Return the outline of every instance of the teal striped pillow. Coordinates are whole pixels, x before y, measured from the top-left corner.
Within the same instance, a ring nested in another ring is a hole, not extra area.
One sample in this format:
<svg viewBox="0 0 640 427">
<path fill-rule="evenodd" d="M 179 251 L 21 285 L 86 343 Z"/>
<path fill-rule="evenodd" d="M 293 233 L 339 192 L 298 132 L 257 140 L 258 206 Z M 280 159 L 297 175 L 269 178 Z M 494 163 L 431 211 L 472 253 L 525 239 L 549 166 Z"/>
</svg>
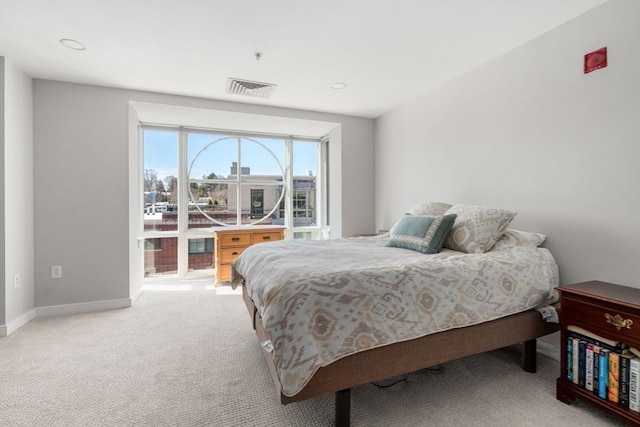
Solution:
<svg viewBox="0 0 640 427">
<path fill-rule="evenodd" d="M 451 213 L 450 215 L 436 216 L 406 215 L 399 219 L 390 231 L 390 239 L 385 245 L 389 247 L 395 247 L 408 249 L 427 254 L 434 254 L 439 252 L 452 227 L 457 215 Z"/>
</svg>

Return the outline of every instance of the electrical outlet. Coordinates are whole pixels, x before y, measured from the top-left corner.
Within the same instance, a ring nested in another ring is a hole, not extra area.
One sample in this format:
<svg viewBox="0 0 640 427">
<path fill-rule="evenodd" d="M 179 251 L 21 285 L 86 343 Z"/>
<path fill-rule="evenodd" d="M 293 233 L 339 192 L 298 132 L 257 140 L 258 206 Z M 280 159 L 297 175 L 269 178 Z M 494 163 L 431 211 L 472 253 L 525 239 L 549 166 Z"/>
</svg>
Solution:
<svg viewBox="0 0 640 427">
<path fill-rule="evenodd" d="M 21 285 L 21 280 L 19 272 L 14 275 L 14 288 L 19 288 Z"/>
<path fill-rule="evenodd" d="M 51 278 L 54 279 L 61 279 L 62 277 L 62 267 L 60 266 L 51 266 Z"/>
</svg>

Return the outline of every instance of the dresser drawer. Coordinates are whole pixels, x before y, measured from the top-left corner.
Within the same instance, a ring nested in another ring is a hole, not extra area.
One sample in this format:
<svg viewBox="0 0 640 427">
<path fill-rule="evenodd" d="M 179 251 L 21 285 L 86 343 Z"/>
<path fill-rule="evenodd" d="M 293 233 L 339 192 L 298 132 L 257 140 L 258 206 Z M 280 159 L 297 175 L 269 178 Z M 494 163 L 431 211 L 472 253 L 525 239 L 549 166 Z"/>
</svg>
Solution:
<svg viewBox="0 0 640 427">
<path fill-rule="evenodd" d="M 225 248 L 221 249 L 219 255 L 220 259 L 219 263 L 230 263 L 238 257 L 238 256 L 246 249 L 241 247 L 237 248 L 233 248 L 231 247 L 229 248 Z"/>
<path fill-rule="evenodd" d="M 224 233 L 219 236 L 220 240 L 220 244 L 222 247 L 238 245 L 239 246 L 246 246 L 251 244 L 251 237 L 250 233 Z"/>
<path fill-rule="evenodd" d="M 231 277 L 231 264 L 221 264 L 217 267 L 216 276 L 218 281 L 230 281 Z"/>
<path fill-rule="evenodd" d="M 231 274 L 231 264 L 245 249 L 254 244 L 272 241 L 283 240 L 283 228 L 278 226 L 272 227 L 259 227 L 221 228 L 214 231 L 215 245 L 215 259 L 216 277 L 217 283 L 229 282 Z"/>
<path fill-rule="evenodd" d="M 630 312 L 623 307 L 617 306 L 614 304 L 606 304 L 601 301 L 593 302 L 585 299 L 568 297 L 564 297 L 561 301 L 562 316 L 567 325 L 575 325 L 602 335 L 606 337 L 615 336 L 617 340 L 620 340 L 629 344 L 635 344 L 639 342 L 640 332 L 640 315 Z"/>
<path fill-rule="evenodd" d="M 254 244 L 264 242 L 274 241 L 281 240 L 282 238 L 282 233 L 278 232 L 261 232 L 259 233 L 252 233 L 252 239 L 251 244 Z"/>
</svg>

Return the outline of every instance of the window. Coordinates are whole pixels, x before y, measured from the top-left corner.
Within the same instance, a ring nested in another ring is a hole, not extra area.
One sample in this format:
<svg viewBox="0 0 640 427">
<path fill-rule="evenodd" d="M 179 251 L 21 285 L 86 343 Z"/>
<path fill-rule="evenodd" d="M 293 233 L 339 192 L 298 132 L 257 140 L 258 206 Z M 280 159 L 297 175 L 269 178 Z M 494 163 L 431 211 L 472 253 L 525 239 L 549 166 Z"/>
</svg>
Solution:
<svg viewBox="0 0 640 427">
<path fill-rule="evenodd" d="M 213 253 L 214 249 L 214 238 L 195 238 L 193 239 L 189 239 L 189 254 Z"/>
<path fill-rule="evenodd" d="M 160 238 L 152 238 L 150 239 L 145 239 L 145 251 L 161 251 L 162 249 L 162 239 Z"/>
<path fill-rule="evenodd" d="M 164 238 L 148 238 L 144 240 L 144 277 L 155 277 L 169 275 L 175 275 L 178 269 L 177 254 L 178 239 L 175 237 L 168 237 Z"/>
<path fill-rule="evenodd" d="M 176 271 L 179 277 L 198 272 L 212 274 L 214 243 L 210 233 L 210 227 L 249 225 L 284 225 L 286 238 L 320 238 L 322 227 L 326 225 L 326 184 L 323 166 L 327 142 L 260 135 L 239 135 L 214 131 L 163 128 L 158 126 L 142 126 L 143 167 L 141 204 L 144 221 L 143 235 L 145 242 L 157 240 L 159 254 L 153 258 L 154 262 L 161 258 L 171 261 L 161 273 L 159 266 L 148 266 L 145 257 L 145 271 L 147 275 Z M 161 239 L 170 237 L 176 239 L 169 254 L 161 244 Z"/>
<path fill-rule="evenodd" d="M 250 205 L 251 211 L 251 219 L 263 218 L 264 210 L 264 205 L 263 207 L 264 199 L 264 189 L 251 189 L 251 201 Z"/>
</svg>

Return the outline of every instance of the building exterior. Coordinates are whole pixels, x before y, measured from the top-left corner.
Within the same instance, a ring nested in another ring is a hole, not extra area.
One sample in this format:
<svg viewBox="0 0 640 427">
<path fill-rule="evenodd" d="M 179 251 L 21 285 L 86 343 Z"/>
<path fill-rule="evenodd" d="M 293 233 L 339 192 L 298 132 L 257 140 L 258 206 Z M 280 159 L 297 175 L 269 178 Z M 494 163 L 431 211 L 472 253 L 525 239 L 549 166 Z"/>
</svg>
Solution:
<svg viewBox="0 0 640 427">
<path fill-rule="evenodd" d="M 224 178 L 216 177 L 217 180 L 228 180 L 230 183 L 203 184 L 190 188 L 188 229 L 209 228 L 213 226 L 238 225 L 238 207 L 240 211 L 240 224 L 273 225 L 284 225 L 285 209 L 282 193 L 284 188 L 283 177 L 275 175 L 251 175 L 250 168 L 241 167 L 241 176 L 251 176 L 251 181 L 260 181 L 260 184 L 241 185 L 240 202 L 238 204 L 237 179 L 237 163 L 233 162 L 228 176 Z M 178 237 L 173 237 L 145 238 L 145 276 L 177 273 Z M 145 231 L 174 231 L 178 229 L 177 204 L 169 202 L 178 199 L 171 194 L 145 193 L 145 216 L 144 225 Z M 316 176 L 310 174 L 306 176 L 293 176 L 293 213 L 294 227 L 316 225 Z M 188 270 L 202 270 L 213 269 L 214 261 L 214 242 L 212 238 L 189 238 Z"/>
</svg>

